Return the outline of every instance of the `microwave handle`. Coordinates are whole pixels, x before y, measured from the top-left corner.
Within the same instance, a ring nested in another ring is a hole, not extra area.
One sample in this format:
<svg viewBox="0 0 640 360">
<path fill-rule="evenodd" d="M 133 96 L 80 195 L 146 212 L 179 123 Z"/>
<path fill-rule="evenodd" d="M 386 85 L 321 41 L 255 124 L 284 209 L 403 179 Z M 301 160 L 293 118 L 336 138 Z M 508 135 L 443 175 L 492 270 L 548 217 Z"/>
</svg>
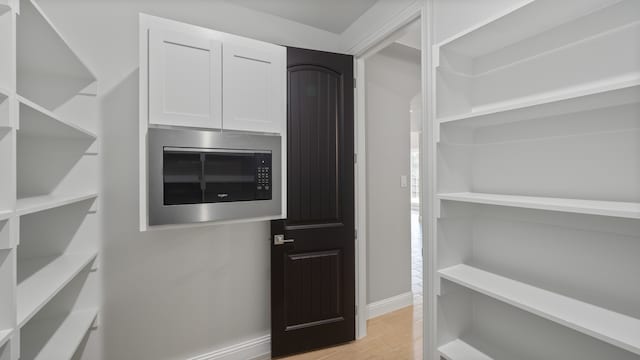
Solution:
<svg viewBox="0 0 640 360">
<path fill-rule="evenodd" d="M 179 152 L 188 152 L 211 153 L 244 153 L 251 154 L 256 153 L 267 154 L 271 154 L 271 150 L 262 150 L 240 149 L 232 149 L 210 148 L 200 148 L 178 147 L 164 147 L 164 151 Z"/>
</svg>

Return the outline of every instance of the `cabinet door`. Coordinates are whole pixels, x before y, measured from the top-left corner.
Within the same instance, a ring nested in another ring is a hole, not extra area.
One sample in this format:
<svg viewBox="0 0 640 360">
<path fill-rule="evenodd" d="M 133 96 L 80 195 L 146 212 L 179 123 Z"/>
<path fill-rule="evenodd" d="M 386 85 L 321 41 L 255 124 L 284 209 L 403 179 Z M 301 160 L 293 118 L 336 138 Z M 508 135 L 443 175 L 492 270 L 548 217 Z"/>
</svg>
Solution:
<svg viewBox="0 0 640 360">
<path fill-rule="evenodd" d="M 281 133 L 285 120 L 286 91 L 285 87 L 286 67 L 285 62 L 287 50 L 283 47 L 275 46 L 267 48 L 249 48 L 225 42 L 224 47 L 223 64 L 224 94 L 223 103 L 224 121 L 223 128 L 230 130 L 253 131 L 258 132 Z"/>
<path fill-rule="evenodd" d="M 222 91 L 221 66 L 222 46 L 220 42 L 203 37 L 191 36 L 179 33 L 151 30 L 149 36 L 149 120 L 151 124 L 182 126 L 204 128 L 221 128 L 222 122 Z"/>
</svg>

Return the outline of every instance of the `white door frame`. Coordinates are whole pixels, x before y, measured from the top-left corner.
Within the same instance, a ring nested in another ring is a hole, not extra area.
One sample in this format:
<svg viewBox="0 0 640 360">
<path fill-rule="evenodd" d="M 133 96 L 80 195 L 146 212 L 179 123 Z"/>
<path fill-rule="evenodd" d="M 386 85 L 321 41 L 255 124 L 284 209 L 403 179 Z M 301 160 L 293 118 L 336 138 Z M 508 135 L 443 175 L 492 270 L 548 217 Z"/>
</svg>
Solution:
<svg viewBox="0 0 640 360">
<path fill-rule="evenodd" d="M 423 108 L 421 121 L 423 130 L 421 134 L 424 152 L 421 156 L 421 185 L 420 194 L 421 206 L 425 215 L 422 225 L 423 241 L 423 249 L 425 249 L 425 260 L 423 264 L 425 302 L 423 308 L 424 329 L 423 334 L 423 359 L 437 360 L 435 348 L 435 303 L 430 295 L 435 294 L 434 287 L 436 283 L 434 262 L 435 246 L 435 144 L 433 118 L 433 91 L 431 78 L 432 60 L 431 49 L 432 29 L 432 0 L 418 0 L 399 14 L 377 31 L 354 46 L 348 52 L 354 55 L 354 70 L 357 85 L 355 90 L 356 108 L 355 140 L 357 159 L 355 166 L 356 225 L 357 229 L 356 256 L 356 294 L 357 314 L 356 335 L 359 340 L 367 335 L 366 322 L 368 318 L 367 303 L 367 252 L 366 248 L 367 238 L 367 212 L 366 145 L 365 60 L 394 41 L 393 34 L 419 17 L 421 24 L 421 40 L 422 44 L 421 55 L 421 88 Z"/>
</svg>

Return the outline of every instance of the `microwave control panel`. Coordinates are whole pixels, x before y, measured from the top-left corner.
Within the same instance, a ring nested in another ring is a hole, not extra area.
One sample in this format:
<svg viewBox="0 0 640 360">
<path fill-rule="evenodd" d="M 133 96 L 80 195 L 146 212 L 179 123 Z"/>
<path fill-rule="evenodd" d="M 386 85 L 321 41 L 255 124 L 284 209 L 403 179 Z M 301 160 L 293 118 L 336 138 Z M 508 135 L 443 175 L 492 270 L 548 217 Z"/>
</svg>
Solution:
<svg viewBox="0 0 640 360">
<path fill-rule="evenodd" d="M 256 200 L 272 200 L 272 186 L 271 175 L 272 171 L 271 160 L 271 154 L 265 154 L 263 155 L 258 155 L 256 158 Z"/>
</svg>

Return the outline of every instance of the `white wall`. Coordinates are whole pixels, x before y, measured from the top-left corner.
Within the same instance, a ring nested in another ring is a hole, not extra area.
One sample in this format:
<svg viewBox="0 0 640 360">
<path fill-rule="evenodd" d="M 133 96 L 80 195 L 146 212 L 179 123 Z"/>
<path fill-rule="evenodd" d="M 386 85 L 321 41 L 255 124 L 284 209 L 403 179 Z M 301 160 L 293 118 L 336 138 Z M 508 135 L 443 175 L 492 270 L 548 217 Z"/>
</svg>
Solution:
<svg viewBox="0 0 640 360">
<path fill-rule="evenodd" d="M 99 78 L 102 92 L 118 84 L 138 66 L 138 39 L 137 35 L 138 16 L 140 12 L 172 19 L 287 46 L 295 46 L 330 51 L 339 51 L 339 35 L 271 15 L 236 6 L 224 1 L 182 0 L 178 1 L 162 0 L 37 0 L 56 25 Z"/>
<path fill-rule="evenodd" d="M 368 256 L 367 262 L 368 272 L 367 290 L 368 294 L 367 302 L 371 303 L 411 291 L 411 240 L 410 217 L 410 187 L 401 188 L 400 175 L 406 175 L 408 183 L 410 178 L 410 104 L 412 99 L 420 89 L 420 54 L 417 50 L 396 44 L 392 45 L 366 60 L 366 115 L 368 230 L 367 248 Z"/>
<path fill-rule="evenodd" d="M 345 35 L 341 36 L 274 16 L 261 13 L 220 1 L 182 0 L 178 1 L 156 0 L 37 0 L 67 40 L 97 75 L 100 87 L 102 124 L 103 184 L 102 204 L 104 245 L 102 256 L 104 283 L 104 295 L 100 326 L 94 336 L 103 337 L 103 359 L 108 360 L 144 360 L 183 359 L 260 336 L 268 332 L 270 327 L 269 280 L 269 224 L 265 222 L 239 225 L 218 226 L 140 233 L 138 229 L 138 161 L 137 157 L 138 105 L 138 13 L 142 12 L 284 45 L 339 52 L 343 47 Z M 365 14 L 359 28 L 347 30 L 351 39 L 360 39 L 381 26 L 392 14 L 383 14 L 375 7 L 373 16 Z M 397 10 L 412 0 L 405 0 L 393 5 L 394 0 L 384 0 Z"/>
<path fill-rule="evenodd" d="M 101 98 L 103 173 L 103 203 L 104 245 L 102 256 L 104 283 L 104 295 L 100 326 L 95 336 L 103 336 L 104 360 L 146 360 L 183 359 L 263 335 L 270 330 L 270 293 L 269 226 L 267 222 L 140 233 L 138 229 L 138 166 L 137 152 L 138 126 L 138 12 L 144 12 L 281 44 L 336 51 L 338 44 L 337 35 L 293 22 L 220 2 L 186 1 L 86 1 L 42 0 L 41 5 L 70 43 L 98 76 Z"/>
</svg>

